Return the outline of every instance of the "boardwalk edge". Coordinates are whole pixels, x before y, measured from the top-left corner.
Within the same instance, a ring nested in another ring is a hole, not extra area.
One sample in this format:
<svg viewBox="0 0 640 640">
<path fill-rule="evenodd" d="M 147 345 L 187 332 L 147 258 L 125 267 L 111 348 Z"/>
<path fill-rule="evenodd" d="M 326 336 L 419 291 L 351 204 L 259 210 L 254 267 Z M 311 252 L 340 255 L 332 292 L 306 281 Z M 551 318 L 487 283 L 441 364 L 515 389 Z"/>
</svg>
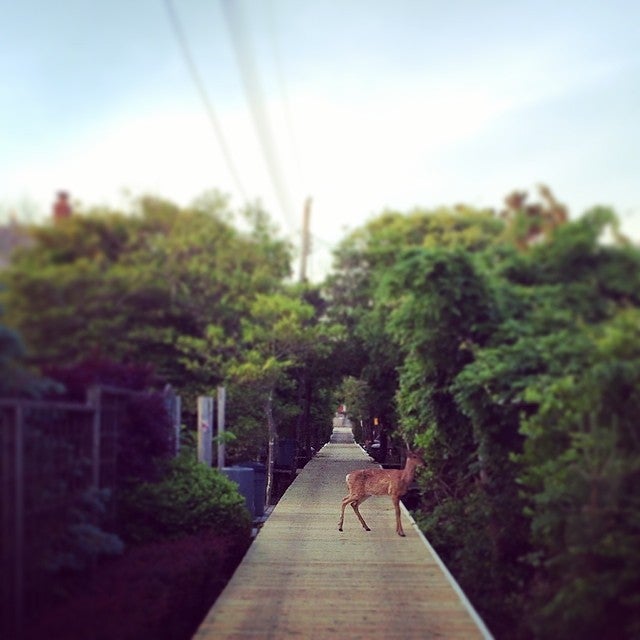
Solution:
<svg viewBox="0 0 640 640">
<path fill-rule="evenodd" d="M 400 501 L 401 508 L 406 516 L 414 527 L 423 543 L 438 565 L 452 587 L 476 624 L 482 635 L 487 640 L 494 640 L 493 636 L 469 600 L 464 592 L 421 530 L 406 506 Z"/>
</svg>

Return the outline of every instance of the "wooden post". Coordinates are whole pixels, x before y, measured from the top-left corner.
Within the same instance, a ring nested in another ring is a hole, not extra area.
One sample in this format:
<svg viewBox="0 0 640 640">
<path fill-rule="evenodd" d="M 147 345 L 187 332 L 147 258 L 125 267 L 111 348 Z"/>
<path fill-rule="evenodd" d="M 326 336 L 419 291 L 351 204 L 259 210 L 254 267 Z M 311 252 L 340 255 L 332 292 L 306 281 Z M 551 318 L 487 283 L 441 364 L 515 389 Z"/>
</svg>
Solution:
<svg viewBox="0 0 640 640">
<path fill-rule="evenodd" d="M 198 412 L 198 461 L 210 466 L 212 463 L 212 457 L 213 421 L 214 401 L 212 397 L 206 396 L 199 396 L 197 400 Z"/>
<path fill-rule="evenodd" d="M 163 397 L 166 410 L 170 417 L 172 424 L 174 433 L 175 445 L 175 455 L 178 455 L 180 448 L 181 413 L 181 398 L 175 392 L 173 388 L 169 383 L 164 387 Z"/>
<path fill-rule="evenodd" d="M 24 416 L 22 404 L 17 403 L 15 417 L 15 503 L 14 507 L 15 521 L 15 555 L 14 560 L 15 616 L 14 620 L 16 635 L 19 639 L 22 635 L 24 616 L 24 496 Z"/>
<path fill-rule="evenodd" d="M 224 440 L 225 426 L 225 414 L 226 390 L 224 386 L 220 386 L 217 388 L 218 410 L 217 412 L 218 416 L 218 425 L 217 432 L 219 437 L 218 440 L 217 465 L 218 469 L 221 470 L 225 467 L 225 444 Z"/>
<path fill-rule="evenodd" d="M 87 402 L 93 409 L 92 444 L 92 484 L 97 490 L 100 486 L 100 450 L 101 428 L 101 390 L 100 386 L 96 385 L 89 388 L 87 392 Z"/>
</svg>

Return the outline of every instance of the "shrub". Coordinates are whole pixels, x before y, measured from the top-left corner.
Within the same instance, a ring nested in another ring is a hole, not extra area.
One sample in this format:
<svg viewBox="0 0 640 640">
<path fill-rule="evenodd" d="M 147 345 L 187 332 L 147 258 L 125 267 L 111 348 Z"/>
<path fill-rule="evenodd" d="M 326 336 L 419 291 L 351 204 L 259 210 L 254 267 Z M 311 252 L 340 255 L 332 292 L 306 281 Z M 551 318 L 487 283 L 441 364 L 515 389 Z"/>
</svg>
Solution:
<svg viewBox="0 0 640 640">
<path fill-rule="evenodd" d="M 135 543 L 174 538 L 208 529 L 224 532 L 248 532 L 251 524 L 250 515 L 244 505 L 244 499 L 239 493 L 235 484 L 216 470 L 196 461 L 191 452 L 184 452 L 178 458 L 162 464 L 162 479 L 156 483 L 142 483 L 123 491 L 119 501 L 119 518 L 121 533 L 125 539 Z"/>
<path fill-rule="evenodd" d="M 98 570 L 93 573 L 91 579 L 73 582 L 68 585 L 66 598 L 49 603 L 46 608 L 36 612 L 29 610 L 23 640 L 49 639 L 55 640 L 189 640 L 230 578 L 249 545 L 249 536 L 228 535 L 218 536 L 210 530 L 176 540 L 157 542 L 130 549 L 122 556 L 101 562 Z"/>
<path fill-rule="evenodd" d="M 107 503 L 109 499 L 109 490 L 89 488 L 79 496 L 78 500 L 73 504 L 66 516 L 67 525 L 63 535 L 57 539 L 53 537 L 47 539 L 50 549 L 45 542 L 43 546 L 48 553 L 46 557 L 46 568 L 51 574 L 66 570 L 81 572 L 91 567 L 96 560 L 103 556 L 110 556 L 122 554 L 125 546 L 117 535 L 105 531 L 101 528 L 107 512 Z"/>
</svg>

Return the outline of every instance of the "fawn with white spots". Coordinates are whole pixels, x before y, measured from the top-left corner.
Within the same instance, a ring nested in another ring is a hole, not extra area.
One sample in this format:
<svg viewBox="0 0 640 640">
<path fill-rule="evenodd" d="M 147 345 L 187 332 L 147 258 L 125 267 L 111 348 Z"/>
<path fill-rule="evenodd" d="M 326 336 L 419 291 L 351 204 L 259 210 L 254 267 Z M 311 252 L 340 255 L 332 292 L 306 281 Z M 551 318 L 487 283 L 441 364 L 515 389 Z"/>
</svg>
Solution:
<svg viewBox="0 0 640 640">
<path fill-rule="evenodd" d="M 338 531 L 343 531 L 344 514 L 346 506 L 350 504 L 365 530 L 371 531 L 357 508 L 368 498 L 374 496 L 390 495 L 395 508 L 396 520 L 396 532 L 404 538 L 405 534 L 402 527 L 399 502 L 401 497 L 406 494 L 415 476 L 416 468 L 426 465 L 418 454 L 408 451 L 404 469 L 384 469 L 376 468 L 356 470 L 345 476 L 349 494 L 342 499 L 341 514 Z"/>
</svg>

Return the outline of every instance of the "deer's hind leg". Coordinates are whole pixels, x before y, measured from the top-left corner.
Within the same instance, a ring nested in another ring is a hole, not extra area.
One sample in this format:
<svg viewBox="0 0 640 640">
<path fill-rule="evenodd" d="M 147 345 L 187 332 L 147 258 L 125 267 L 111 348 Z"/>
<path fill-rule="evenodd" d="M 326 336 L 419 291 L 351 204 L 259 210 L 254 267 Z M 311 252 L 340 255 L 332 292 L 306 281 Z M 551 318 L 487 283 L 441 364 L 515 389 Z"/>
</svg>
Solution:
<svg viewBox="0 0 640 640">
<path fill-rule="evenodd" d="M 367 498 L 365 497 L 360 499 L 351 501 L 351 505 L 356 515 L 360 521 L 363 527 L 367 531 L 371 531 L 371 530 L 366 523 L 364 519 L 361 515 L 359 511 L 358 506 Z"/>
</svg>

